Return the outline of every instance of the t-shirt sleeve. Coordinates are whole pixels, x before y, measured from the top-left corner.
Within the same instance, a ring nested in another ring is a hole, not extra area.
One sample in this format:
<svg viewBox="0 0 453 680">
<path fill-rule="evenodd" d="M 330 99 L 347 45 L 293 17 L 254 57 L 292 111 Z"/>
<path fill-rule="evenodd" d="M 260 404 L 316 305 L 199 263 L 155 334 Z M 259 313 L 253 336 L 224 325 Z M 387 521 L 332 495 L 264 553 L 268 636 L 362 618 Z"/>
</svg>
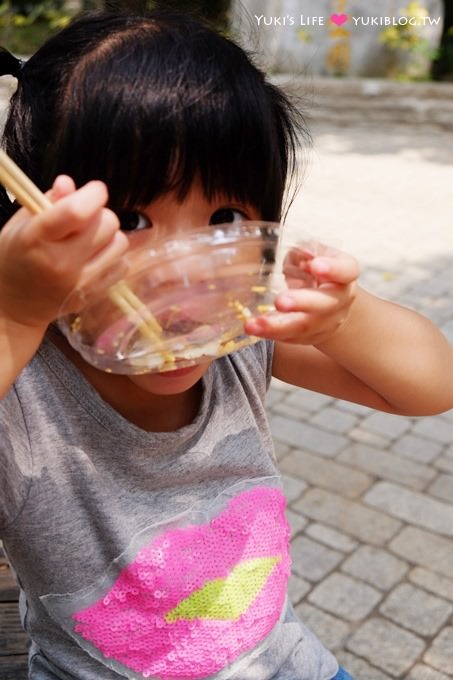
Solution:
<svg viewBox="0 0 453 680">
<path fill-rule="evenodd" d="M 0 532 L 11 524 L 19 514 L 26 500 L 31 479 L 31 455 L 28 434 L 19 400 L 13 387 L 0 403 Z"/>
<path fill-rule="evenodd" d="M 259 353 L 260 351 L 261 362 L 265 370 L 266 391 L 269 389 L 272 377 L 272 367 L 274 348 L 274 342 L 269 340 L 265 340 L 257 343 L 256 348 Z"/>
<path fill-rule="evenodd" d="M 258 398 L 261 403 L 264 403 L 267 392 L 269 388 L 272 376 L 272 363 L 274 342 L 266 340 L 261 340 L 253 344 L 247 346 L 223 358 L 226 365 L 231 364 L 234 370 L 239 376 L 241 382 L 249 387 L 253 385 L 254 398 L 252 394 L 248 395 L 249 399 Z M 229 381 L 228 373 L 225 373 L 224 380 Z"/>
</svg>

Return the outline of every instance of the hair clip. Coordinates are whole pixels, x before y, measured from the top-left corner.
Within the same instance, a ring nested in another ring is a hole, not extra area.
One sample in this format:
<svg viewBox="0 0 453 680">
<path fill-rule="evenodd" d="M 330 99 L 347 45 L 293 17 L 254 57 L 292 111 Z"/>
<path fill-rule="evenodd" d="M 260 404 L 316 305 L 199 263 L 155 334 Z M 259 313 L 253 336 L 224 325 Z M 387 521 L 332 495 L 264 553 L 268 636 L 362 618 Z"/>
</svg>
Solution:
<svg viewBox="0 0 453 680">
<path fill-rule="evenodd" d="M 20 79 L 21 74 L 26 61 L 15 56 L 10 52 L 4 48 L 0 46 L 0 75 L 10 75 L 18 79 Z"/>
</svg>

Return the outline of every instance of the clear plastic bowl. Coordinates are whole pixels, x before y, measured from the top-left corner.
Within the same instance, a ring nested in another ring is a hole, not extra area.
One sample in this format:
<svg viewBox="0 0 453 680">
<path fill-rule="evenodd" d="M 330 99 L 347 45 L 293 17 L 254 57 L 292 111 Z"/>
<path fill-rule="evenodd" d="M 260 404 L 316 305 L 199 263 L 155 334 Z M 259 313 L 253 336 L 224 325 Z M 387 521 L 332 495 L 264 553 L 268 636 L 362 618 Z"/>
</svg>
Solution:
<svg viewBox="0 0 453 680">
<path fill-rule="evenodd" d="M 130 250 L 117 264 L 103 273 L 101 280 L 93 282 L 87 289 L 74 291 L 63 307 L 58 325 L 70 343 L 87 362 L 102 370 L 123 374 L 162 372 L 193 365 L 222 356 L 259 340 L 244 332 L 244 321 L 251 316 L 272 312 L 274 296 L 284 285 L 280 247 L 280 223 L 246 221 L 215 225 L 162 240 L 145 237 L 139 248 Z M 300 272 L 302 286 L 307 283 Z"/>
</svg>

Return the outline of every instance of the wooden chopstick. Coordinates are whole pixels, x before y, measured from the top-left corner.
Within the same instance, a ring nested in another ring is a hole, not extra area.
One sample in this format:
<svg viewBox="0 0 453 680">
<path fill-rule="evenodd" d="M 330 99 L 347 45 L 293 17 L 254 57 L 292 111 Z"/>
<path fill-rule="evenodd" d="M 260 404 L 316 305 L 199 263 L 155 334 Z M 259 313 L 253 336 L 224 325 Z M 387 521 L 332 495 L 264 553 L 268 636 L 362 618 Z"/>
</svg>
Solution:
<svg viewBox="0 0 453 680">
<path fill-rule="evenodd" d="M 165 364 L 174 364 L 175 358 L 172 352 L 162 347 L 162 328 L 149 310 L 127 285 L 123 280 L 113 285 L 109 291 L 110 298 L 118 308 L 122 310 L 137 327 L 141 333 L 143 337 L 153 342 L 156 346 Z"/>
<path fill-rule="evenodd" d="M 52 203 L 38 188 L 5 152 L 6 151 L 0 149 L 0 182 L 13 194 L 20 204 L 36 214 L 51 207 Z"/>
<path fill-rule="evenodd" d="M 0 149 L 0 181 L 6 188 L 20 203 L 35 215 L 51 207 L 52 203 L 5 152 Z M 124 313 L 133 320 L 143 337 L 154 342 L 158 345 L 161 343 L 162 328 L 147 307 L 133 292 L 123 280 L 112 286 L 109 290 L 109 296 L 113 303 Z M 161 351 L 164 361 L 172 363 L 174 358 L 171 352 Z"/>
<path fill-rule="evenodd" d="M 120 281 L 113 285 L 110 290 L 111 296 L 115 296 L 117 300 L 127 304 L 135 312 L 140 314 L 142 321 L 146 322 L 147 330 L 151 332 L 156 336 L 161 336 L 162 332 L 162 328 L 149 310 L 137 296 L 133 292 L 125 282 L 126 281 Z"/>
</svg>

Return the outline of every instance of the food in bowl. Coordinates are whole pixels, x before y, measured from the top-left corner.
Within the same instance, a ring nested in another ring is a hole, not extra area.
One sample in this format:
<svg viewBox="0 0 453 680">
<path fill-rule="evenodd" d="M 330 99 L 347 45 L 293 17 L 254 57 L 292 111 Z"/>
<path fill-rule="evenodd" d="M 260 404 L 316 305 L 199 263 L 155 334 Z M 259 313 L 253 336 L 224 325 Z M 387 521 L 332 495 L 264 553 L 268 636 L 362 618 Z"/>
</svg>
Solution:
<svg viewBox="0 0 453 680">
<path fill-rule="evenodd" d="M 65 303 L 58 325 L 72 346 L 91 364 L 105 371 L 126 374 L 134 374 L 174 370 L 216 358 L 253 343 L 259 339 L 244 332 L 244 322 L 247 318 L 272 312 L 274 296 L 284 283 L 280 249 L 280 227 L 278 223 L 244 221 L 206 227 L 162 240 L 153 239 L 151 231 L 138 248 L 129 250 L 122 260 L 102 274 L 102 278 L 84 289 L 75 291 Z"/>
</svg>

